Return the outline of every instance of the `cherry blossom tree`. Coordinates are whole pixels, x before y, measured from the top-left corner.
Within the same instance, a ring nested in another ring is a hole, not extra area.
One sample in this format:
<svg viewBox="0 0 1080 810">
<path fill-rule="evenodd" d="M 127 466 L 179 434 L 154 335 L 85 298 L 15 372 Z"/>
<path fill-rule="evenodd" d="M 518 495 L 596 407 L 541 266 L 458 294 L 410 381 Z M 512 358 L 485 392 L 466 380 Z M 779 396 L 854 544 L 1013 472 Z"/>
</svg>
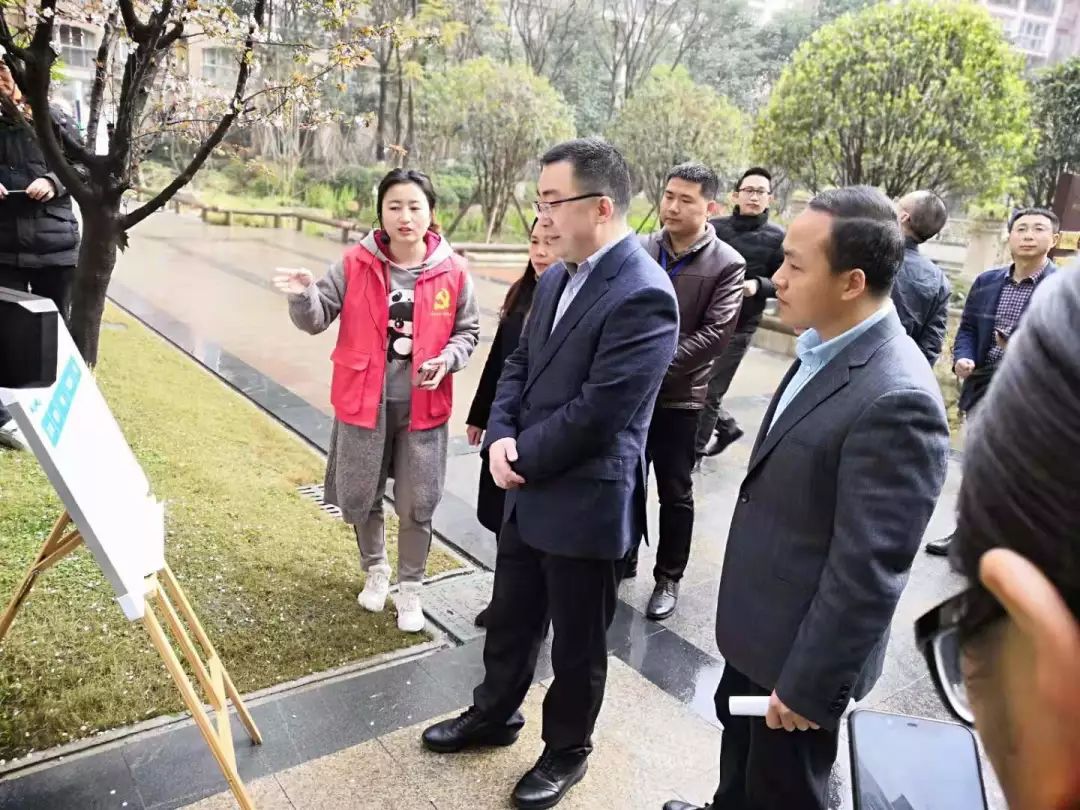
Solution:
<svg viewBox="0 0 1080 810">
<path fill-rule="evenodd" d="M 362 23 L 362 0 L 9 0 L 0 0 L 0 41 L 31 114 L 25 117 L 18 106 L 5 99 L 5 110 L 34 133 L 48 163 L 82 209 L 83 233 L 73 292 L 71 332 L 87 363 L 95 364 L 106 293 L 119 250 L 126 248 L 129 230 L 162 207 L 193 178 L 232 129 L 275 120 L 297 121 L 303 127 L 318 127 L 336 114 L 323 103 L 324 90 L 371 57 L 373 47 L 393 31 Z M 61 25 L 91 26 L 100 31 L 85 134 L 54 125 L 50 113 L 50 88 L 57 58 L 59 29 Z M 140 161 L 165 137 L 189 140 L 192 156 L 171 181 L 147 201 L 128 211 L 123 197 L 136 183 Z M 192 78 L 188 57 L 208 44 L 229 54 L 225 84 Z M 275 25 L 275 13 L 287 3 L 293 18 L 299 13 L 308 23 L 302 33 Z M 107 150 L 98 155 L 93 147 L 103 122 L 108 127 Z"/>
</svg>

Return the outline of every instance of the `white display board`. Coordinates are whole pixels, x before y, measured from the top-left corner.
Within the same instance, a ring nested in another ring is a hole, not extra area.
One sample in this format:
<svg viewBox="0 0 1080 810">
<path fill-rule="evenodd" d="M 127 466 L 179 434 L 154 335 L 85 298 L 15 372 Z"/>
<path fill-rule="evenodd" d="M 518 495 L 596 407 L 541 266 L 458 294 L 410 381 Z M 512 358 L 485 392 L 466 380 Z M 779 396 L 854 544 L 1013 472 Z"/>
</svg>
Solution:
<svg viewBox="0 0 1080 810">
<path fill-rule="evenodd" d="M 147 479 L 81 357 L 62 319 L 58 319 L 57 381 L 50 388 L 0 390 L 0 401 L 11 412 L 73 521 L 117 595 L 121 607 L 129 621 L 143 618 L 147 577 L 164 567 L 164 506 L 154 499 Z M 55 310 L 51 301 L 37 300 L 33 305 Z"/>
</svg>

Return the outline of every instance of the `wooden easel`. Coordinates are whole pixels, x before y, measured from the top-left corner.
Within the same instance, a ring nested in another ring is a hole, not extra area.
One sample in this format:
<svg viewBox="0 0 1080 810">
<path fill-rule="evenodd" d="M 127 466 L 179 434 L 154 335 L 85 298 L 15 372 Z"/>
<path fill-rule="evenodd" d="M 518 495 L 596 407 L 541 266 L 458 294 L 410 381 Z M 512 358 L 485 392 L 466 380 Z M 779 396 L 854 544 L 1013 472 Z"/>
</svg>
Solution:
<svg viewBox="0 0 1080 810">
<path fill-rule="evenodd" d="M 227 701 L 231 702 L 254 744 L 262 744 L 261 735 L 171 569 L 167 566 L 147 578 L 148 592 L 143 624 L 177 687 L 186 706 L 200 730 L 242 810 L 254 810 L 254 805 L 237 771 Z M 82 538 L 66 511 L 57 521 L 34 562 L 0 618 L 0 642 L 5 637 L 20 607 L 32 588 L 38 576 L 81 545 Z M 154 611 L 159 610 L 215 714 L 214 724 L 209 719 L 195 687 L 184 668 L 164 627 Z M 194 645 L 187 628 L 191 630 L 202 652 Z"/>
</svg>

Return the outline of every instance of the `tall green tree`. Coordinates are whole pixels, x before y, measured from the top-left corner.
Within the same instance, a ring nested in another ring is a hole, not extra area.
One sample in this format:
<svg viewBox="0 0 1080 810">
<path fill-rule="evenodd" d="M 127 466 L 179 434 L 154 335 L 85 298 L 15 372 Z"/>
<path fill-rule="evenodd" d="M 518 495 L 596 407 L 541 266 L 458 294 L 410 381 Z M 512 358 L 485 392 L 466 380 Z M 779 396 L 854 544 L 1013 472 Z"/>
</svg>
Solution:
<svg viewBox="0 0 1080 810">
<path fill-rule="evenodd" d="M 1058 179 L 1065 171 L 1080 172 L 1080 56 L 1041 71 L 1035 78 L 1033 89 L 1033 110 L 1032 123 L 1036 132 L 1032 152 L 1032 159 L 1024 169 L 1024 182 L 1027 201 L 1033 204 L 1047 206 L 1052 203 Z"/>
<path fill-rule="evenodd" d="M 573 113 L 547 80 L 537 75 L 523 63 L 509 65 L 481 57 L 463 63 L 425 81 L 421 96 L 422 112 L 428 134 L 457 141 L 463 148 L 476 173 L 477 197 L 488 224 L 488 236 L 499 232 L 506 214 L 514 200 L 515 186 L 525 178 L 528 166 L 549 146 L 574 134 Z"/>
<path fill-rule="evenodd" d="M 671 68 L 662 65 L 656 67 L 625 104 L 607 133 L 609 138 L 622 152 L 631 166 L 637 186 L 657 206 L 662 195 L 667 171 L 675 165 L 690 160 L 708 164 L 721 177 L 722 185 L 733 179 L 746 156 L 747 126 L 741 112 L 709 87 L 696 84 L 684 67 Z"/>
<path fill-rule="evenodd" d="M 796 53 L 774 91 L 755 131 L 755 152 L 768 163 L 785 169 L 794 180 L 814 190 L 829 186 L 863 183 L 877 186 L 894 196 L 916 188 L 994 196 L 1014 186 L 1030 122 L 1029 95 L 1022 74 L 1022 60 L 1004 38 L 998 25 L 985 9 L 974 5 L 914 1 L 896 5 L 880 5 L 840 17 L 814 34 Z"/>
</svg>

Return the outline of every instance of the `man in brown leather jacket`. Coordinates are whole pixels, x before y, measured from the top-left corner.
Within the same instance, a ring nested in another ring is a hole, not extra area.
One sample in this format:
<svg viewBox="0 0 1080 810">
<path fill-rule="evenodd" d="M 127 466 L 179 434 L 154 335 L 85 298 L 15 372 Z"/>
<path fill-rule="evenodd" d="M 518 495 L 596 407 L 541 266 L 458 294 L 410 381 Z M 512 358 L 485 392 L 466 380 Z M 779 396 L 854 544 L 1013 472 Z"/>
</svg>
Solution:
<svg viewBox="0 0 1080 810">
<path fill-rule="evenodd" d="M 718 238 L 707 217 L 716 213 L 719 182 L 715 172 L 700 164 L 686 163 L 670 170 L 660 207 L 661 231 L 642 237 L 642 245 L 667 272 L 675 289 L 680 315 L 680 338 L 676 355 L 665 377 L 654 412 L 647 443 L 647 453 L 655 474 L 660 503 L 659 536 L 655 571 L 656 586 L 646 611 L 650 619 L 667 619 L 676 609 L 680 581 L 689 559 L 694 518 L 692 471 L 696 462 L 695 441 L 699 414 L 705 403 L 710 372 L 715 359 L 723 352 L 734 330 L 742 302 L 745 261 L 734 249 Z M 625 576 L 636 575 L 636 550 L 627 562 Z"/>
</svg>

